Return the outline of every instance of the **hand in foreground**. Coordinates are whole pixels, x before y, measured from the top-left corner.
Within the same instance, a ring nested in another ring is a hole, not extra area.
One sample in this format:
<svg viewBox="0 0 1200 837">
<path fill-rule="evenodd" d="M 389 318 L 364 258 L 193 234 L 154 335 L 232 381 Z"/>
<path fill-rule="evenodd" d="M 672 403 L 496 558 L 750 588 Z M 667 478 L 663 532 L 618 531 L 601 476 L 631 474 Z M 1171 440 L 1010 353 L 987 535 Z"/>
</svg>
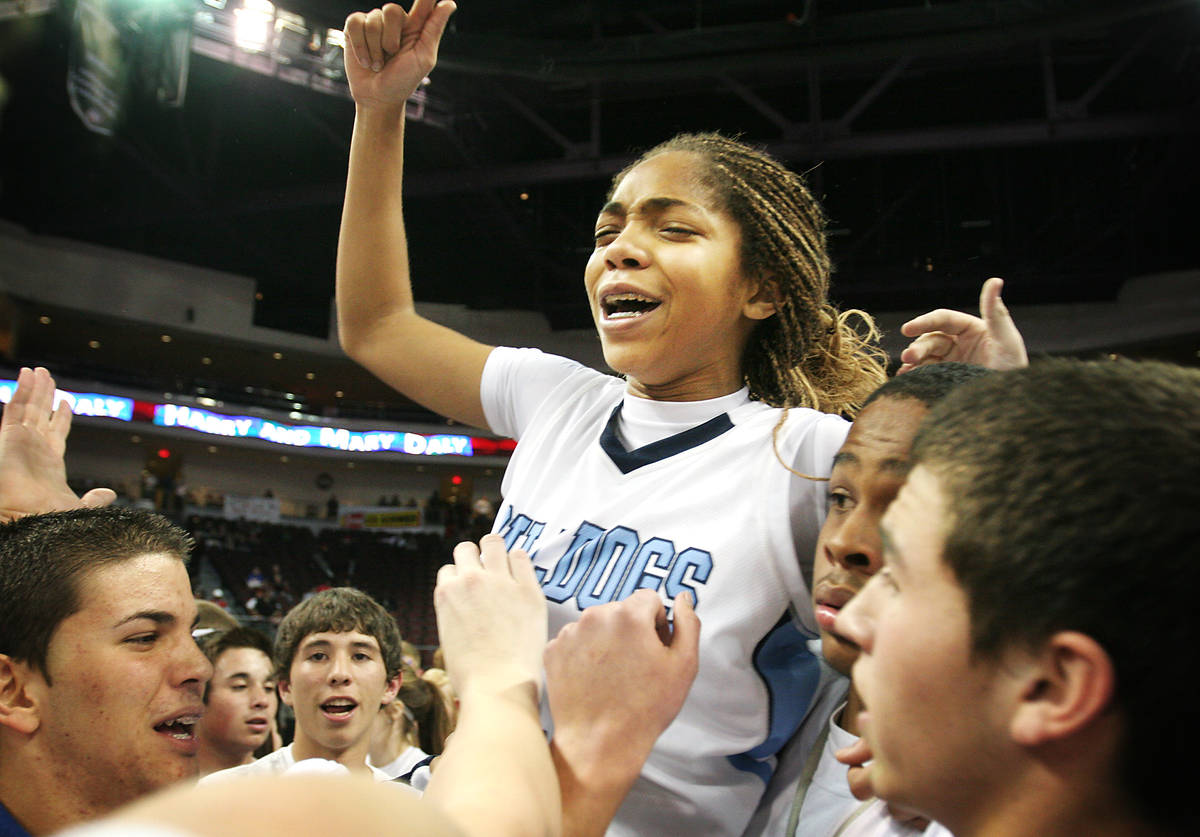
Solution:
<svg viewBox="0 0 1200 837">
<path fill-rule="evenodd" d="M 555 725 L 555 738 L 576 734 L 612 733 L 626 747 L 647 738 L 650 745 L 674 718 L 681 707 L 697 671 L 700 622 L 693 609 L 690 594 L 680 594 L 674 605 L 674 629 L 668 624 L 665 607 L 656 592 L 642 589 L 623 601 L 586 608 L 578 622 L 566 624 L 545 649 L 547 692 Z"/>
<path fill-rule="evenodd" d="M 0 420 L 0 520 L 12 520 L 24 515 L 108 505 L 115 499 L 115 493 L 109 489 L 92 489 L 79 498 L 67 485 L 64 455 L 72 417 L 70 406 L 65 402 L 54 408 L 55 382 L 45 368 L 34 369 L 23 368 L 19 373 L 16 389 Z"/>
<path fill-rule="evenodd" d="M 1021 368 L 1029 364 L 1024 341 L 1001 298 L 1003 280 L 993 276 L 984 283 L 980 296 L 980 317 L 946 309 L 938 309 L 915 318 L 902 325 L 901 331 L 905 336 L 916 338 L 900 355 L 901 365 L 897 374 L 906 372 L 920 365 L 945 361 L 956 361 L 976 364 L 998 370 Z"/>
<path fill-rule="evenodd" d="M 399 4 L 389 3 L 368 12 L 355 12 L 347 18 L 344 29 L 345 38 L 344 57 L 345 69 L 352 96 L 359 105 L 389 105 L 402 107 L 435 65 L 440 41 L 450 17 L 457 8 L 453 0 L 415 0 L 407 13 Z"/>
<path fill-rule="evenodd" d="M 656 740 L 680 710 L 697 672 L 700 623 L 687 593 L 675 598 L 673 627 L 668 624 L 664 604 L 653 590 L 641 590 L 625 600 L 586 608 L 578 622 L 566 625 L 547 647 L 545 655 L 547 690 L 554 726 L 551 748 L 561 789 L 564 833 L 568 837 L 597 837 L 601 835 L 637 777 Z"/>
<path fill-rule="evenodd" d="M 522 550 L 506 551 L 503 538 L 495 534 L 484 536 L 478 547 L 465 541 L 454 548 L 454 564 L 447 564 L 439 570 L 434 596 L 438 629 L 452 686 L 465 703 L 473 689 L 481 688 L 493 693 L 528 684 L 537 692 L 541 678 L 541 661 L 547 638 L 547 606 L 528 557 Z"/>
</svg>

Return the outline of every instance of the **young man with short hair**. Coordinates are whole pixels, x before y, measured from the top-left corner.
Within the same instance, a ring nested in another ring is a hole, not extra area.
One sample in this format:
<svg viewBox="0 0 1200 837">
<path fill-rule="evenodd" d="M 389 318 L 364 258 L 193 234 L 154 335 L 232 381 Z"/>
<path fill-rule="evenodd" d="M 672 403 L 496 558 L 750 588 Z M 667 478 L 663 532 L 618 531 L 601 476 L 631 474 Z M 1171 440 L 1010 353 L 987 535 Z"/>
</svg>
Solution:
<svg viewBox="0 0 1200 837">
<path fill-rule="evenodd" d="M 199 772 L 203 775 L 254 761 L 254 753 L 270 738 L 278 704 L 271 643 L 267 637 L 255 629 L 241 626 L 211 634 L 200 639 L 200 648 L 213 665 L 213 675 L 204 693 L 205 712 L 196 728 L 199 745 Z"/>
<path fill-rule="evenodd" d="M 288 772 L 298 763 L 315 758 L 336 763 L 353 772 L 372 773 L 382 782 L 388 778 L 367 764 L 372 726 L 380 707 L 394 700 L 400 683 L 402 656 L 399 631 L 393 617 L 368 595 L 356 589 L 343 587 L 321 591 L 293 608 L 279 626 L 273 650 L 280 697 L 295 713 L 294 742 L 255 762 L 210 774 L 204 781 L 222 781 L 245 775 Z M 306 765 L 303 769 L 316 769 L 318 765 Z"/>
<path fill-rule="evenodd" d="M 204 711 L 200 695 L 212 669 L 190 635 L 196 611 L 185 563 L 191 537 L 160 516 L 121 508 L 99 508 L 30 515 L 0 526 L 0 743 L 0 833 L 40 835 L 104 814 L 153 790 L 197 774 L 195 724 Z"/>
<path fill-rule="evenodd" d="M 879 521 L 906 479 L 912 441 L 929 408 L 961 384 L 991 372 L 980 366 L 950 362 L 918 367 L 885 383 L 868 398 L 834 459 L 828 487 L 828 509 L 815 551 L 812 591 L 820 633 L 823 685 L 805 724 L 781 754 L 777 769 L 745 834 L 749 837 L 803 834 L 830 834 L 861 807 L 846 783 L 846 766 L 838 762 L 833 753 L 857 740 L 861 699 L 848 678 L 859 649 L 832 629 L 837 614 L 882 566 L 882 547 L 878 533 Z M 895 834 L 916 834 L 923 828 L 885 819 L 880 828 Z"/>
<path fill-rule="evenodd" d="M 834 628 L 863 649 L 852 673 L 868 710 L 859 719 L 873 758 L 867 772 L 878 796 L 936 819 L 959 837 L 978 835 L 1111 835 L 1200 833 L 1200 816 L 1191 797 L 1191 763 L 1200 741 L 1200 711 L 1188 700 L 1164 703 L 1164 680 L 1200 638 L 1195 592 L 1200 583 L 1199 543 L 1200 371 L 1154 363 L 1046 361 L 1024 370 L 991 376 L 962 388 L 934 408 L 915 440 L 909 478 L 883 519 L 885 567 L 838 616 Z"/>
</svg>

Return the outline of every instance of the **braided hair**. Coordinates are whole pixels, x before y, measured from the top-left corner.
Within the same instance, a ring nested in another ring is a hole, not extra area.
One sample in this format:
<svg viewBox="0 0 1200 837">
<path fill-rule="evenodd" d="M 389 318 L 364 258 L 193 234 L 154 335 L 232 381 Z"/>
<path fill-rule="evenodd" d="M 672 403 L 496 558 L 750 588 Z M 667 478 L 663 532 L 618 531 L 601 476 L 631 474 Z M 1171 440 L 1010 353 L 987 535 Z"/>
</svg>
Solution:
<svg viewBox="0 0 1200 837">
<path fill-rule="evenodd" d="M 648 151 L 613 179 L 612 191 L 635 166 L 658 155 L 673 152 L 693 153 L 705 163 L 696 178 L 742 230 L 742 266 L 748 275 L 769 279 L 777 287 L 778 313 L 756 325 L 743 357 L 743 377 L 752 397 L 776 407 L 807 407 L 852 417 L 867 396 L 886 379 L 886 355 L 877 345 L 879 333 L 871 316 L 856 309 L 840 312 L 828 299 L 831 264 L 826 247 L 824 213 L 800 177 L 760 150 L 716 133 L 680 134 Z"/>
</svg>

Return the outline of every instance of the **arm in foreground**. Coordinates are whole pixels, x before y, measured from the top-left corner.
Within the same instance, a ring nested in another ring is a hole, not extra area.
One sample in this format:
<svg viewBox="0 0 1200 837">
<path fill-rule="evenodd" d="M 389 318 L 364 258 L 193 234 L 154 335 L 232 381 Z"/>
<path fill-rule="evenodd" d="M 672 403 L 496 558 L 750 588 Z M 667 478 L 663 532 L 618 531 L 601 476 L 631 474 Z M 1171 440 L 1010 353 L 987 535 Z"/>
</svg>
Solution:
<svg viewBox="0 0 1200 837">
<path fill-rule="evenodd" d="M 415 309 L 402 201 L 405 103 L 435 66 L 441 38 L 456 7 L 452 0 L 415 0 L 408 12 L 393 2 L 371 11 L 351 13 L 345 24 L 345 70 L 356 108 L 336 265 L 337 318 L 340 341 L 347 354 L 397 390 L 438 413 L 475 427 L 486 424 L 479 394 L 481 374 L 491 348 L 419 315 Z"/>
<path fill-rule="evenodd" d="M 700 623 L 686 592 L 675 599 L 673 628 L 668 624 L 664 605 L 656 593 L 643 589 L 626 600 L 587 608 L 577 623 L 567 624 L 547 647 L 545 655 L 547 691 L 555 727 L 551 748 L 561 787 L 565 835 L 583 837 L 602 835 L 635 780 L 658 737 L 679 712 L 697 673 Z"/>
<path fill-rule="evenodd" d="M 423 797 L 438 806 L 468 834 L 529 836 L 561 834 L 561 812 L 558 784 L 538 712 L 541 661 L 547 635 L 547 613 L 545 600 L 528 557 L 520 549 L 508 554 L 501 536 L 487 535 L 478 546 L 464 542 L 454 549 L 454 562 L 441 568 L 435 593 L 438 630 L 452 684 L 460 700 L 458 722 Z"/>
<path fill-rule="evenodd" d="M 1021 368 L 1029 364 L 1025 343 L 1001 297 L 1004 280 L 994 277 L 987 280 L 981 288 L 979 317 L 947 309 L 938 309 L 915 318 L 903 324 L 900 331 L 907 337 L 915 338 L 901 354 L 902 365 L 897 372 L 902 373 L 921 365 L 943 361 L 956 361 L 976 364 L 998 370 Z"/>
<path fill-rule="evenodd" d="M 484 837 L 485 831 L 464 834 L 443 812 L 413 794 L 400 792 L 394 786 L 358 776 L 271 775 L 242 777 L 238 781 L 204 785 L 182 782 L 137 801 L 100 820 L 60 832 L 58 837 L 127 837 L 136 828 L 161 830 L 164 837 L 262 837 L 266 835 L 409 835 L 419 837 Z"/>
<path fill-rule="evenodd" d="M 9 521 L 25 515 L 107 505 L 116 498 L 111 489 L 94 489 L 79 497 L 68 487 L 64 456 L 72 418 L 70 406 L 64 402 L 54 409 L 55 382 L 45 368 L 22 368 L 19 374 L 16 389 L 0 420 L 0 521 Z"/>
</svg>

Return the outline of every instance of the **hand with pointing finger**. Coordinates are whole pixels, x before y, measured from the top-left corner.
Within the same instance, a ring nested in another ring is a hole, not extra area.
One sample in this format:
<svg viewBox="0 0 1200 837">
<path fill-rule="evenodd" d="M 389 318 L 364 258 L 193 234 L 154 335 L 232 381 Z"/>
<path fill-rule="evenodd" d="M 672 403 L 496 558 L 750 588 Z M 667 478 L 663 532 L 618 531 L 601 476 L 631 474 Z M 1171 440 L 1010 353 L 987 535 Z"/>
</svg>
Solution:
<svg viewBox="0 0 1200 837">
<path fill-rule="evenodd" d="M 897 373 L 903 373 L 921 365 L 945 361 L 956 361 L 976 364 L 999 370 L 1020 368 L 1029 365 L 1024 341 L 1001 298 L 1003 280 L 993 277 L 984 282 L 980 297 L 980 317 L 947 309 L 938 309 L 908 321 L 900 329 L 905 336 L 915 338 L 900 355 L 902 364 Z"/>
</svg>

